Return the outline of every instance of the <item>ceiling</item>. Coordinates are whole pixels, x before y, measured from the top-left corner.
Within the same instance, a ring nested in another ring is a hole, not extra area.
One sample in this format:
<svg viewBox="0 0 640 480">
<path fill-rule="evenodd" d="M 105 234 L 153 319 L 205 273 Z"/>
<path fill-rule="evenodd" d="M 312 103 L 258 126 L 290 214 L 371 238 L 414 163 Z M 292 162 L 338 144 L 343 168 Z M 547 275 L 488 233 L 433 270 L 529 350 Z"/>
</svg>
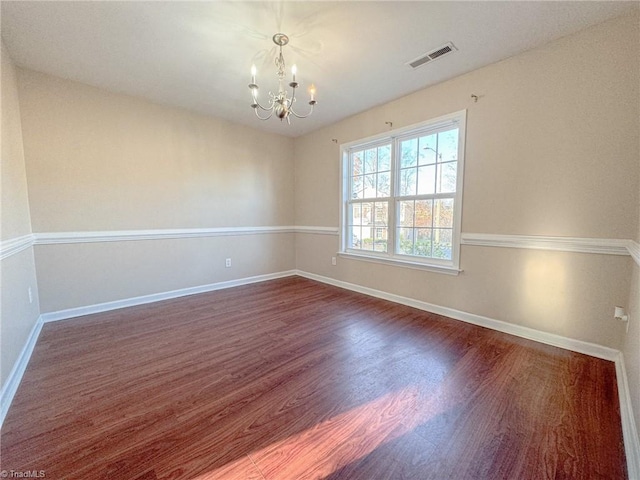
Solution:
<svg viewBox="0 0 640 480">
<path fill-rule="evenodd" d="M 3 41 L 17 65 L 111 90 L 141 97 L 163 104 L 178 106 L 268 131 L 295 137 L 383 103 L 535 47 L 638 8 L 638 2 L 601 1 L 421 2 L 304 1 L 292 2 L 149 2 L 139 1 L 41 2 L 1 1 L 1 29 Z M 249 105 L 250 66 L 256 63 L 261 93 L 276 89 L 273 34 L 282 31 L 290 37 L 290 44 L 283 49 L 287 65 L 297 64 L 300 100 L 298 107 L 306 107 L 306 88 L 313 82 L 317 88 L 318 104 L 313 115 L 306 119 L 292 119 L 291 126 L 274 118 L 264 122 L 257 119 Z M 413 71 L 406 63 L 450 41 L 459 50 Z"/>
</svg>

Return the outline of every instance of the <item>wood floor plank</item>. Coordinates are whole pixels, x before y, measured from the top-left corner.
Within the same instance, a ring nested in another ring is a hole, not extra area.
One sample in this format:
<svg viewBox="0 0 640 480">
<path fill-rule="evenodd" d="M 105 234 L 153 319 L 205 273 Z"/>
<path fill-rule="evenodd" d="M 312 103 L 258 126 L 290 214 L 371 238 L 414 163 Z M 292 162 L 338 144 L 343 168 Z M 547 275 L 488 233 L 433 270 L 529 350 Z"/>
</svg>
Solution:
<svg viewBox="0 0 640 480">
<path fill-rule="evenodd" d="M 627 478 L 614 364 L 297 277 L 292 277 L 83 317 L 45 325 L 1 433 L 0 468 L 6 470 L 46 470 L 47 478 L 66 479 L 199 480 L 220 479 L 281 480 L 313 478 L 344 479 L 556 479 Z"/>
</svg>

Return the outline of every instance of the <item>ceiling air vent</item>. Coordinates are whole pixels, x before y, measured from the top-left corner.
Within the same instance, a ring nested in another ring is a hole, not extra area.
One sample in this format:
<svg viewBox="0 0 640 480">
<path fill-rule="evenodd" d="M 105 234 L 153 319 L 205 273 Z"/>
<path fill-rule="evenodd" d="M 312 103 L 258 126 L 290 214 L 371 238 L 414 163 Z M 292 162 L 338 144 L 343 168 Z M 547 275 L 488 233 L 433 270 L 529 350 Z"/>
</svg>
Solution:
<svg viewBox="0 0 640 480">
<path fill-rule="evenodd" d="M 407 63 L 410 66 L 415 69 L 425 64 L 457 50 L 457 48 L 450 41 L 448 43 L 429 52 L 424 54 L 417 58 Z"/>
</svg>

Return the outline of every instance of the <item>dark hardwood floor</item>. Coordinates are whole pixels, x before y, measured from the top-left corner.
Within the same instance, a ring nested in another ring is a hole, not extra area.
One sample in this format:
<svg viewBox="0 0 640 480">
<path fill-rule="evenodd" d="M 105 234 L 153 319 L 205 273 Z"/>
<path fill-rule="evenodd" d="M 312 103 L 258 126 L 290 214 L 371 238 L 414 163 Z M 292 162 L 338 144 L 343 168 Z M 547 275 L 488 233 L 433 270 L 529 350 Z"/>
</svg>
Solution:
<svg viewBox="0 0 640 480">
<path fill-rule="evenodd" d="M 205 480 L 214 479 L 296 480 L 301 479 L 624 479 L 626 471 L 614 364 L 296 277 L 282 279 L 74 319 L 45 325 L 1 432 L 1 470 L 44 470 L 47 479 Z"/>
</svg>

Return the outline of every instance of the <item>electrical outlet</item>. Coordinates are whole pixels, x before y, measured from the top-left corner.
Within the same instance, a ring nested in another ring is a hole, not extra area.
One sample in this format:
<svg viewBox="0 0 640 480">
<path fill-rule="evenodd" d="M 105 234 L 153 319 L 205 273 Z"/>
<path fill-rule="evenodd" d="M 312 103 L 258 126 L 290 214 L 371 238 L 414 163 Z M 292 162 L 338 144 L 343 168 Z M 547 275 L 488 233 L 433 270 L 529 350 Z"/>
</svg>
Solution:
<svg viewBox="0 0 640 480">
<path fill-rule="evenodd" d="M 32 304 L 33 302 L 33 298 L 32 291 L 31 287 L 28 287 L 28 293 L 29 303 Z"/>
<path fill-rule="evenodd" d="M 337 265 L 337 261 L 336 257 L 331 257 L 331 262 L 333 266 Z"/>
<path fill-rule="evenodd" d="M 225 266 L 226 268 L 230 268 L 231 266 L 231 258 L 227 258 L 225 261 Z"/>
</svg>

